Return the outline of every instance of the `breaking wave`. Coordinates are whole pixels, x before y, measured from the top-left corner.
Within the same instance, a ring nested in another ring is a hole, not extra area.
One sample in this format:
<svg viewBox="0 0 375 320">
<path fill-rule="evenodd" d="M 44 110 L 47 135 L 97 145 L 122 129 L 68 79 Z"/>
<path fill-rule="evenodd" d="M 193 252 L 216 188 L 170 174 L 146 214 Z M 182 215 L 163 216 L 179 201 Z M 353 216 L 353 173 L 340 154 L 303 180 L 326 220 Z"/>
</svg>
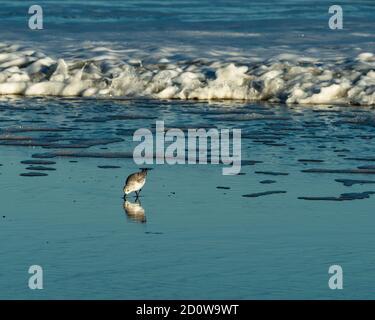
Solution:
<svg viewBox="0 0 375 320">
<path fill-rule="evenodd" d="M 155 63 L 145 63 L 141 60 L 131 59 L 127 61 L 102 54 L 88 59 L 55 59 L 39 52 L 14 45 L 0 44 L 0 95 L 49 96 L 116 97 L 162 99 L 201 100 L 232 100 L 263 101 L 293 104 L 338 104 L 375 105 L 375 54 L 364 52 L 353 58 L 338 58 L 334 61 L 322 61 L 316 58 L 287 53 L 259 62 L 237 63 L 205 59 L 199 59 L 173 62 L 167 59 L 162 59 Z"/>
</svg>

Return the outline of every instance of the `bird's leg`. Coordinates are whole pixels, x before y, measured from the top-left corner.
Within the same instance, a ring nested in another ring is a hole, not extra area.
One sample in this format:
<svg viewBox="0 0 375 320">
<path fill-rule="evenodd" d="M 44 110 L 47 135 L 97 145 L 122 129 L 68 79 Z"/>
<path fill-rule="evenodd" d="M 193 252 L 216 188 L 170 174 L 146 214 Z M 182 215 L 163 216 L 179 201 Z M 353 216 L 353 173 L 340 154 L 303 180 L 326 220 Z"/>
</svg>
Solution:
<svg viewBox="0 0 375 320">
<path fill-rule="evenodd" d="M 138 199 L 139 195 L 139 191 L 135 191 L 136 195 L 136 199 Z"/>
</svg>

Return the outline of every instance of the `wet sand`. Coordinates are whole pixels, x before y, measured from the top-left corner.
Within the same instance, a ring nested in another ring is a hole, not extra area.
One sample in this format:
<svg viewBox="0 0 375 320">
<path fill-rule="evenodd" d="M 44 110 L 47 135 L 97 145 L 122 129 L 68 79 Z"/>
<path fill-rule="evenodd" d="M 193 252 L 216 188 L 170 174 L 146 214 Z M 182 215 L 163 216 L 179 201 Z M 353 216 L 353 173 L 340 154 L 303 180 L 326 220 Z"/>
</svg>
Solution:
<svg viewBox="0 0 375 320">
<path fill-rule="evenodd" d="M 148 298 L 152 299 L 185 298 L 338 298 L 336 294 L 326 288 L 328 265 L 341 264 L 353 276 L 350 285 L 340 294 L 341 298 L 369 298 L 375 284 L 371 272 L 374 259 L 372 255 L 373 208 L 375 203 L 372 169 L 374 128 L 366 119 L 373 114 L 373 109 L 344 106 L 291 106 L 243 104 L 239 102 L 201 103 L 138 101 L 98 101 L 74 99 L 9 99 L 1 99 L 0 138 L 1 163 L 0 167 L 2 258 L 0 273 L 9 275 L 0 279 L 0 298 L 33 298 L 33 293 L 25 289 L 24 279 L 28 265 L 36 263 L 43 265 L 48 279 L 45 290 L 39 294 L 38 298 Z M 138 169 L 131 158 L 133 147 L 132 132 L 140 127 L 153 128 L 156 119 L 164 120 L 167 126 L 185 129 L 196 126 L 242 128 L 242 175 L 222 176 L 221 165 L 153 165 L 138 204 L 132 196 L 126 207 L 122 199 L 122 187 L 127 175 Z M 249 115 L 268 115 L 249 120 Z"/>
</svg>

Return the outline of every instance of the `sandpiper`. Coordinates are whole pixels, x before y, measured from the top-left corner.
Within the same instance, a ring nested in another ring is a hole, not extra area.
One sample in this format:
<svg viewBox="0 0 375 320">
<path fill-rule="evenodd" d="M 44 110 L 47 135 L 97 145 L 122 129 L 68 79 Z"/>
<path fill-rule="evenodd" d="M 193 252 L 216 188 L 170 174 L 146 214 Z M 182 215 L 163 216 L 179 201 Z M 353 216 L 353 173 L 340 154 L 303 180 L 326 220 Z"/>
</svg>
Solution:
<svg viewBox="0 0 375 320">
<path fill-rule="evenodd" d="M 129 175 L 127 179 L 123 191 L 124 189 L 124 198 L 126 198 L 126 195 L 132 192 L 136 192 L 136 198 L 138 198 L 139 194 L 141 191 L 146 181 L 147 172 L 148 170 L 147 168 L 143 168 L 140 172 L 132 173 L 134 174 Z"/>
</svg>

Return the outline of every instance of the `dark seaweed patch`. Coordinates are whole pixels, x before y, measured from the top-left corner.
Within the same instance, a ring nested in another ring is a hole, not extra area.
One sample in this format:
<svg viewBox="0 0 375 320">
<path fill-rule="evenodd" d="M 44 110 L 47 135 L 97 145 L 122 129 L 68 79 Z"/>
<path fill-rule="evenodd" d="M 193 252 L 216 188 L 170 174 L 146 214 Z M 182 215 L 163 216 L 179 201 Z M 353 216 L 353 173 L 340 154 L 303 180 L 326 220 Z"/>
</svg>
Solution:
<svg viewBox="0 0 375 320">
<path fill-rule="evenodd" d="M 56 169 L 51 167 L 37 166 L 30 166 L 25 168 L 26 170 L 41 171 L 55 171 Z"/>
<path fill-rule="evenodd" d="M 242 160 L 241 162 L 241 166 L 247 166 L 254 165 L 260 163 L 262 163 L 262 161 L 252 160 Z"/>
<path fill-rule="evenodd" d="M 367 180 L 361 180 L 343 179 L 335 179 L 336 182 L 343 183 L 345 187 L 346 186 L 352 186 L 358 184 L 362 185 L 365 184 L 374 184 L 375 182 L 375 181 Z"/>
<path fill-rule="evenodd" d="M 92 152 L 65 150 L 57 150 L 59 151 L 55 151 L 46 153 L 33 154 L 31 158 L 50 158 L 61 157 L 92 158 L 123 158 L 132 159 L 133 157 L 133 153 L 131 152 Z"/>
<path fill-rule="evenodd" d="M 265 192 L 255 193 L 242 195 L 242 197 L 251 197 L 251 198 L 263 196 L 275 194 L 283 194 L 288 192 L 286 191 L 267 191 Z"/>
<path fill-rule="evenodd" d="M 48 174 L 39 172 L 30 172 L 26 173 L 21 173 L 20 176 L 27 177 L 35 177 L 48 176 Z"/>
<path fill-rule="evenodd" d="M 20 162 L 21 164 L 32 165 L 53 165 L 57 163 L 53 161 L 43 160 L 25 160 Z"/>
<path fill-rule="evenodd" d="M 290 174 L 288 173 L 280 172 L 266 171 L 255 171 L 256 174 L 273 175 L 271 176 L 286 176 Z"/>
<path fill-rule="evenodd" d="M 324 160 L 314 159 L 298 159 L 299 162 L 310 163 L 320 163 L 324 162 Z"/>
<path fill-rule="evenodd" d="M 326 173 L 345 174 L 375 174 L 375 170 L 363 169 L 307 169 L 305 170 L 301 170 L 301 172 L 308 173 Z"/>
<path fill-rule="evenodd" d="M 358 169 L 362 169 L 375 170 L 375 165 L 368 165 L 364 166 L 359 166 Z"/>
<path fill-rule="evenodd" d="M 357 200 L 366 199 L 370 197 L 370 195 L 375 194 L 375 192 L 369 191 L 368 192 L 356 193 L 346 193 L 342 194 L 338 197 L 299 197 L 297 198 L 303 200 L 318 201 L 346 201 Z"/>
<path fill-rule="evenodd" d="M 262 184 L 272 184 L 277 182 L 274 180 L 263 180 L 259 182 Z"/>
<path fill-rule="evenodd" d="M 98 168 L 105 169 L 116 169 L 121 168 L 121 166 L 107 165 L 99 165 Z"/>
</svg>

